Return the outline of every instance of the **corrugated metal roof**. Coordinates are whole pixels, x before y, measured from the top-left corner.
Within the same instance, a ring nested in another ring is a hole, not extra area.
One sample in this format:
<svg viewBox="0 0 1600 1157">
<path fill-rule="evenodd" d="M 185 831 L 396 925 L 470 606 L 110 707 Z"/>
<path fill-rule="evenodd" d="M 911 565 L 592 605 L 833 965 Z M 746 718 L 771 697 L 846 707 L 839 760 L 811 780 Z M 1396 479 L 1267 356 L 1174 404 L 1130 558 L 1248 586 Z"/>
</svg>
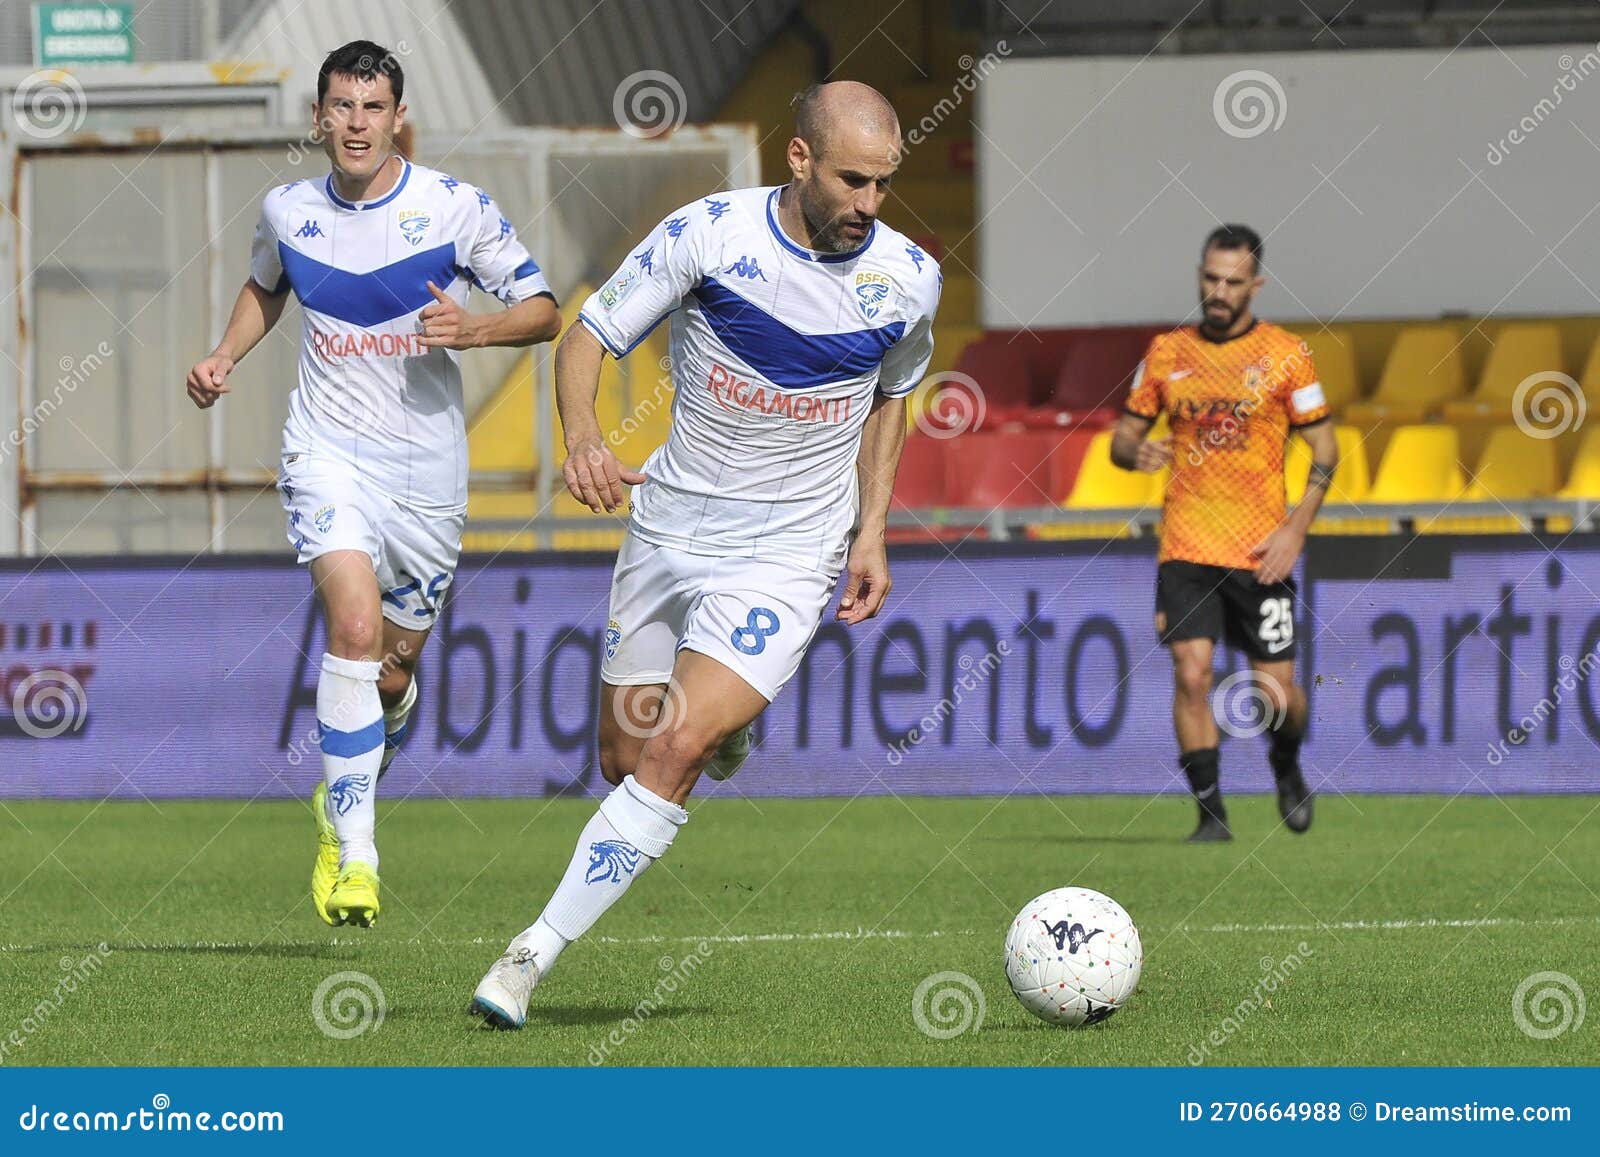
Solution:
<svg viewBox="0 0 1600 1157">
<path fill-rule="evenodd" d="M 284 88 L 291 121 L 309 120 L 309 105 L 315 98 L 317 72 L 328 51 L 356 39 L 370 39 L 391 50 L 400 60 L 406 79 L 404 98 L 413 124 L 421 131 L 491 129 L 506 127 L 512 122 L 489 83 L 473 49 L 445 0 L 407 0 L 403 3 L 363 4 L 308 2 L 304 0 L 269 0 L 229 39 L 223 54 L 244 61 L 269 61 L 292 70 Z"/>
<path fill-rule="evenodd" d="M 542 0 L 457 0 L 450 6 L 514 123 L 530 125 L 614 125 L 613 101 L 623 80 L 648 69 L 668 73 L 682 87 L 685 100 L 684 119 L 694 122 L 709 120 L 774 32 L 783 25 L 797 6 L 796 0 Z"/>
</svg>

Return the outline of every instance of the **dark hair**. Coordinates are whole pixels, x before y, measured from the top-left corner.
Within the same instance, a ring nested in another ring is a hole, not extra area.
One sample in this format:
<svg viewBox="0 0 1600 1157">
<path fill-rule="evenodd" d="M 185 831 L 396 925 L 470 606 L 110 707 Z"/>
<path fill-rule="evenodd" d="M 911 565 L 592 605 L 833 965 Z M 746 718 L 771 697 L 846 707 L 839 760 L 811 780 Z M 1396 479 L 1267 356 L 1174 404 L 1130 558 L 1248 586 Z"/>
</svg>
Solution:
<svg viewBox="0 0 1600 1157">
<path fill-rule="evenodd" d="M 1261 237 L 1250 227 L 1240 224 L 1223 224 L 1214 229 L 1207 237 L 1202 250 L 1202 261 L 1207 252 L 1214 248 L 1229 250 L 1248 249 L 1253 258 L 1255 271 L 1260 272 L 1264 257 L 1264 247 Z"/>
<path fill-rule="evenodd" d="M 381 75 L 389 77 L 397 106 L 403 96 L 404 76 L 399 60 L 390 50 L 368 40 L 358 40 L 346 44 L 328 54 L 319 69 L 317 88 L 317 101 L 320 106 L 326 96 L 330 77 L 335 74 L 354 77 L 362 81 L 373 82 Z"/>
</svg>

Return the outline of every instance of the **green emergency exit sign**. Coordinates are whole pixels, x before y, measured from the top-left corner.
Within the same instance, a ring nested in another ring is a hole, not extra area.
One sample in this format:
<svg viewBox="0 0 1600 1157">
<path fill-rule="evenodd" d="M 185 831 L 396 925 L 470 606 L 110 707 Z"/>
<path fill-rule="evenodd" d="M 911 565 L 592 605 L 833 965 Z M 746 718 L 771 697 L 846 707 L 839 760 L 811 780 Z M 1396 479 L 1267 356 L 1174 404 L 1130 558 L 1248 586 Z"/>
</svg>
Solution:
<svg viewBox="0 0 1600 1157">
<path fill-rule="evenodd" d="M 33 5 L 34 56 L 38 68 L 72 64 L 129 64 L 134 60 L 133 4 L 127 3 L 65 4 L 37 3 Z"/>
</svg>

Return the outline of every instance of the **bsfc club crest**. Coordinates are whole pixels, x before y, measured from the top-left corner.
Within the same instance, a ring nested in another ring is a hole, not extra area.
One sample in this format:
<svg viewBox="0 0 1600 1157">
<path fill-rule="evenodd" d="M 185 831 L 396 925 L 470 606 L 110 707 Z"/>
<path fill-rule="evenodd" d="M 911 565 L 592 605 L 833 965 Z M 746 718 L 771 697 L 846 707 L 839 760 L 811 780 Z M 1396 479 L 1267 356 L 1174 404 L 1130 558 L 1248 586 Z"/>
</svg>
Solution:
<svg viewBox="0 0 1600 1157">
<path fill-rule="evenodd" d="M 864 317 L 870 321 L 876 319 L 893 290 L 893 283 L 887 275 L 873 271 L 860 271 L 855 274 L 854 287 L 858 305 Z"/>
<path fill-rule="evenodd" d="M 400 209 L 397 214 L 398 225 L 406 241 L 415 247 L 422 242 L 431 224 L 431 217 L 426 209 Z"/>
<path fill-rule="evenodd" d="M 621 629 L 619 621 L 613 618 L 609 620 L 604 636 L 604 643 L 605 655 L 608 660 L 614 659 L 621 639 Z"/>
</svg>

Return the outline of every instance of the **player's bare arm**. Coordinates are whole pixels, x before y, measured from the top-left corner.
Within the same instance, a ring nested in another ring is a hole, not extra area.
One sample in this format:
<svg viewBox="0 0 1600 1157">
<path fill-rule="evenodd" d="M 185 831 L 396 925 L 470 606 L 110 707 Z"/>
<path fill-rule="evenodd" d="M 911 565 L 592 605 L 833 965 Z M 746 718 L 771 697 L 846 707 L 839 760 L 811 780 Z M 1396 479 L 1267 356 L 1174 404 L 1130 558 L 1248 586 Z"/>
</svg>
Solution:
<svg viewBox="0 0 1600 1157">
<path fill-rule="evenodd" d="M 1148 435 L 1154 420 L 1124 411 L 1115 427 L 1110 454 L 1114 464 L 1126 470 L 1135 470 L 1148 473 L 1156 473 L 1169 464 L 1172 458 L 1170 439 L 1149 440 Z"/>
<path fill-rule="evenodd" d="M 846 582 L 836 614 L 838 620 L 850 625 L 866 621 L 879 613 L 892 586 L 887 560 L 885 540 L 887 519 L 894 481 L 906 438 L 905 397 L 890 398 L 878 397 L 866 421 L 856 463 L 860 497 L 860 526 L 847 562 Z"/>
<path fill-rule="evenodd" d="M 1333 422 L 1325 420 L 1299 430 L 1312 452 L 1312 465 L 1304 497 L 1283 523 L 1256 546 L 1253 553 L 1260 561 L 1256 581 L 1266 584 L 1278 582 L 1290 575 L 1304 546 L 1306 536 L 1327 494 L 1338 465 L 1338 448 Z"/>
<path fill-rule="evenodd" d="M 569 493 L 596 513 L 615 511 L 625 500 L 624 485 L 638 485 L 646 479 L 642 473 L 622 465 L 606 442 L 597 417 L 596 406 L 600 369 L 606 352 L 598 340 L 582 325 L 574 325 L 557 348 L 555 363 L 557 401 L 568 455 L 562 470 Z"/>
<path fill-rule="evenodd" d="M 542 295 L 520 302 L 496 314 L 472 314 L 429 280 L 427 286 L 435 300 L 420 311 L 421 343 L 430 348 L 461 350 L 494 346 L 523 347 L 552 340 L 559 333 L 561 322 L 558 309 L 550 297 Z"/>
<path fill-rule="evenodd" d="M 211 354 L 197 363 L 187 375 L 187 393 L 200 409 L 210 408 L 223 394 L 230 392 L 225 380 L 236 365 L 272 328 L 280 317 L 288 298 L 288 293 L 273 295 L 249 277 L 241 289 L 223 337 Z"/>
</svg>

